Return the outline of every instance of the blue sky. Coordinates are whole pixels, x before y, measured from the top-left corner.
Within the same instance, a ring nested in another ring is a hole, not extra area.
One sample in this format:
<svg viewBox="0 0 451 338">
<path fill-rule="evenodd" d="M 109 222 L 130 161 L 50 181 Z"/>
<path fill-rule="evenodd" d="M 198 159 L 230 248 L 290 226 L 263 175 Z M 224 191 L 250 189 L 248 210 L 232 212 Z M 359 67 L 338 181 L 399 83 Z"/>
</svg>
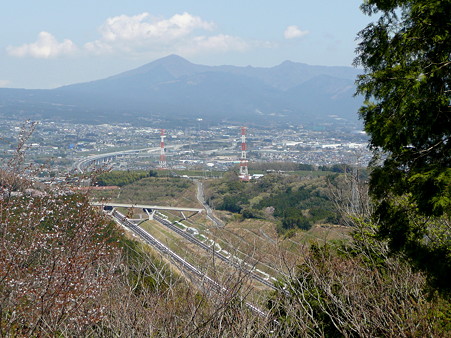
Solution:
<svg viewBox="0 0 451 338">
<path fill-rule="evenodd" d="M 232 0 L 167 0 L 163 1 L 143 0 L 122 1 L 116 0 L 13 0 L 4 0 L 0 6 L 0 23 L 2 30 L 0 41 L 0 87 L 19 88 L 54 88 L 62 85 L 99 79 L 129 70 L 170 54 L 177 54 L 195 63 L 214 65 L 227 65 L 272 67 L 286 60 L 316 65 L 327 65 L 350 66 L 355 56 L 356 34 L 372 20 L 359 11 L 360 0 L 280 0 L 276 1 Z"/>
</svg>

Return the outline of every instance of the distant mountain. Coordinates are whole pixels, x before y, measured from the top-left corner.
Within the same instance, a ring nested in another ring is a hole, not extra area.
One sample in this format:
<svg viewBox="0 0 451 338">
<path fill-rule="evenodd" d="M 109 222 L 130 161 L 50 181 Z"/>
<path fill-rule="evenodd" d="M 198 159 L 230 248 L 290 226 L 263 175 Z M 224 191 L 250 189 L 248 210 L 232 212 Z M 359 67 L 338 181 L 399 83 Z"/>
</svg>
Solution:
<svg viewBox="0 0 451 338">
<path fill-rule="evenodd" d="M 135 69 L 97 81 L 75 84 L 48 90 L 0 89 L 0 114 L 38 117 L 77 121 L 89 120 L 100 122 L 155 117 L 176 119 L 201 117 L 212 120 L 222 120 L 251 121 L 255 119 L 282 117 L 298 121 L 326 118 L 331 115 L 353 120 L 357 119 L 356 112 L 362 100 L 353 96 L 355 89 L 354 82 L 359 70 L 349 67 L 332 67 L 314 66 L 288 61 L 272 68 L 224 66 L 208 66 L 194 64 L 176 55 L 171 55 Z"/>
</svg>

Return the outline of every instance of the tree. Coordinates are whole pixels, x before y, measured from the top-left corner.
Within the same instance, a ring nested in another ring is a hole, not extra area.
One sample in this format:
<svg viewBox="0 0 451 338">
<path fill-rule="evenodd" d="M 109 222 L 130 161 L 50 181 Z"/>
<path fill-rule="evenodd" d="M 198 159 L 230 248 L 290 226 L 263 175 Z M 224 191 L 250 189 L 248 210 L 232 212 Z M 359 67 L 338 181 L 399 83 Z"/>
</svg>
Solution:
<svg viewBox="0 0 451 338">
<path fill-rule="evenodd" d="M 377 22 L 371 23 L 359 33 L 360 43 L 357 49 L 358 55 L 354 64 L 363 66 L 366 74 L 359 76 L 357 93 L 365 95 L 366 101 L 359 111 L 366 130 L 370 137 L 370 146 L 373 151 L 373 166 L 370 182 L 370 191 L 375 201 L 375 218 L 380 222 L 379 235 L 389 240 L 391 250 L 401 252 L 417 267 L 427 272 L 435 285 L 445 289 L 451 287 L 446 279 L 451 273 L 451 240 L 450 227 L 451 205 L 451 103 L 451 0 L 367 0 L 361 7 L 364 13 L 370 15 L 379 14 Z"/>
</svg>

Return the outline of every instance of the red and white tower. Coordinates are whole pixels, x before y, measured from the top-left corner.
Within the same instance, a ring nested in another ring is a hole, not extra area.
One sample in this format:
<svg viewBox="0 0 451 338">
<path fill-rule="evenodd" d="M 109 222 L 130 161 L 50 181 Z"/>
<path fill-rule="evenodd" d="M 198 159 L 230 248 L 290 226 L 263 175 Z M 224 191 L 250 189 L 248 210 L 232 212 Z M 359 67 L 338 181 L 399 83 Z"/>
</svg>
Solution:
<svg viewBox="0 0 451 338">
<path fill-rule="evenodd" d="M 161 129 L 160 134 L 160 152 L 159 169 L 167 169 L 166 155 L 165 152 L 165 145 L 164 138 L 166 137 L 164 129 Z"/>
<path fill-rule="evenodd" d="M 240 168 L 240 172 L 239 176 L 242 181 L 248 181 L 250 178 L 248 171 L 248 163 L 246 149 L 247 151 L 246 138 L 246 127 L 241 127 L 241 149 Z"/>
</svg>

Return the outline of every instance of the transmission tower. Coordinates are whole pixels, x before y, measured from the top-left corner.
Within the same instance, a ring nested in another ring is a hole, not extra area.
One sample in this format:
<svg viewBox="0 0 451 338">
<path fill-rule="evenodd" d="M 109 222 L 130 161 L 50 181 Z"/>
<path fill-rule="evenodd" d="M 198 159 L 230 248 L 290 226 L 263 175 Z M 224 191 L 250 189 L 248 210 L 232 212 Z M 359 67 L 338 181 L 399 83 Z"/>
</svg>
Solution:
<svg viewBox="0 0 451 338">
<path fill-rule="evenodd" d="M 250 177 L 248 171 L 248 163 L 246 149 L 247 151 L 246 138 L 246 127 L 241 127 L 241 149 L 240 168 L 240 172 L 239 176 L 240 180 L 245 181 L 249 181 Z"/>
<path fill-rule="evenodd" d="M 159 169 L 167 169 L 166 155 L 165 152 L 165 143 L 164 138 L 166 137 L 164 129 L 161 129 L 160 134 L 160 150 Z"/>
</svg>

